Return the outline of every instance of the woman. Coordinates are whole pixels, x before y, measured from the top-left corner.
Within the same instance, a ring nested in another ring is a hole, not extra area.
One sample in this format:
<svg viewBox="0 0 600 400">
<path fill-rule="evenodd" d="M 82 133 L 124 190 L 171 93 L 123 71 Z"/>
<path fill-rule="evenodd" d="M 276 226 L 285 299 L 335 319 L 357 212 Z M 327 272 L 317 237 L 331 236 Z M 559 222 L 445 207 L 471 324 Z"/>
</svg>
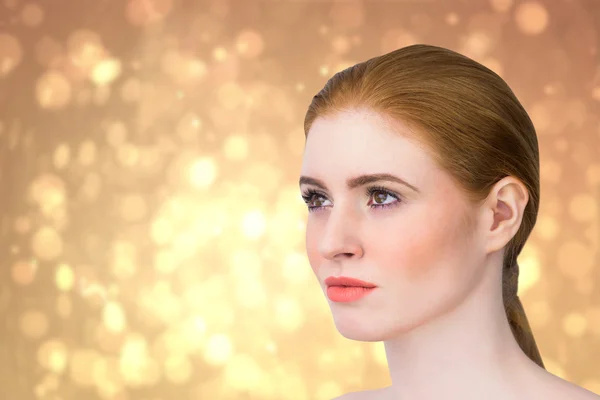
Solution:
<svg viewBox="0 0 600 400">
<path fill-rule="evenodd" d="M 311 102 L 304 123 L 306 138 L 300 183 L 302 195 L 309 208 L 306 237 L 307 254 L 311 266 L 328 300 L 336 327 L 345 338 L 362 341 L 384 341 L 392 385 L 386 388 L 343 395 L 339 399 L 571 399 L 600 399 L 599 397 L 546 371 L 517 293 L 518 266 L 516 260 L 535 224 L 540 200 L 539 155 L 535 129 L 528 115 L 505 82 L 499 76 L 481 64 L 448 49 L 426 45 L 412 45 L 361 63 L 335 74 Z"/>
</svg>

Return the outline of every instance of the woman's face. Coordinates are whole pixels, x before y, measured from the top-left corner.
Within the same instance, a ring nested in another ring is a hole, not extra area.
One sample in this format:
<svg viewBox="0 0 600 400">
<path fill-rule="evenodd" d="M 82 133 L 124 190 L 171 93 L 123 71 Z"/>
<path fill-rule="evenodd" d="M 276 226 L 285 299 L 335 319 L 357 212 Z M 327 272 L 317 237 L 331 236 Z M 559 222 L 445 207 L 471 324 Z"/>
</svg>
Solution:
<svg viewBox="0 0 600 400">
<path fill-rule="evenodd" d="M 448 175 L 437 167 L 424 149 L 408 138 L 410 133 L 406 125 L 395 121 L 395 132 L 373 111 L 349 111 L 315 121 L 308 135 L 302 165 L 301 176 L 320 181 L 321 185 L 301 179 L 300 189 L 304 195 L 313 190 L 308 206 L 317 207 L 307 215 L 306 245 L 309 262 L 327 298 L 337 329 L 348 339 L 364 341 L 379 341 L 388 339 L 413 328 L 452 308 L 465 298 L 481 276 L 481 266 L 484 256 L 475 231 L 474 211 L 465 201 Z M 377 287 L 359 300 L 343 302 L 330 299 L 325 281 L 330 276 L 351 277 L 372 283 Z M 363 174 L 391 174 L 413 185 L 415 190 L 400 183 L 382 180 L 350 188 L 346 182 Z M 373 187 L 380 187 L 369 194 L 368 190 Z"/>
</svg>

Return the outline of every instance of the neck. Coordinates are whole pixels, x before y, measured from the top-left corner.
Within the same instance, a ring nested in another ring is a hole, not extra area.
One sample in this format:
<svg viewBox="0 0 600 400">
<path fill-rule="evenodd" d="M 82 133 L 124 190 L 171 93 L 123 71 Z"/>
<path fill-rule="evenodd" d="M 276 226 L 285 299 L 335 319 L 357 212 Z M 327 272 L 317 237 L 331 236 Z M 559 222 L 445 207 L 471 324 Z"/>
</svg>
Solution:
<svg viewBox="0 0 600 400">
<path fill-rule="evenodd" d="M 469 399 L 494 398 L 490 395 L 496 393 L 502 398 L 508 394 L 517 393 L 516 388 L 523 385 L 523 377 L 536 366 L 522 351 L 514 338 L 505 314 L 499 285 L 500 277 L 491 272 L 462 303 L 452 310 L 423 325 L 384 342 L 392 385 L 388 390 L 393 393 L 393 398 L 404 399 L 423 399 L 446 398 Z M 490 296 L 489 290 L 495 291 L 494 295 Z"/>
</svg>

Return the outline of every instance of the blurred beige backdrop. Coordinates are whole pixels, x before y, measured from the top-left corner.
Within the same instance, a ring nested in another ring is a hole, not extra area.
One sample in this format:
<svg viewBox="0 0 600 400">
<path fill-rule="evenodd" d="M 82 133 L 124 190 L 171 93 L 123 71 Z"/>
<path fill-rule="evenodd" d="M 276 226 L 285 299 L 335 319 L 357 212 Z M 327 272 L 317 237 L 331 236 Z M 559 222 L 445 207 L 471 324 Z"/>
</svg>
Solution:
<svg viewBox="0 0 600 400">
<path fill-rule="evenodd" d="M 304 142 L 303 119 L 310 100 L 334 73 L 357 62 L 414 43 L 429 43 L 459 51 L 496 71 L 512 87 L 536 125 L 540 142 L 542 190 L 539 220 L 519 260 L 521 270 L 520 293 L 548 370 L 600 394 L 600 187 L 600 70 L 599 65 L 600 1 L 553 1 L 299 0 L 83 0 L 77 1 L 1 0 L 0 5 L 0 274 L 0 398 L 13 400 L 324 399 L 346 392 L 389 385 L 383 344 L 350 342 L 337 333 L 324 297 L 305 257 L 304 242 L 305 209 L 297 184 Z"/>
</svg>

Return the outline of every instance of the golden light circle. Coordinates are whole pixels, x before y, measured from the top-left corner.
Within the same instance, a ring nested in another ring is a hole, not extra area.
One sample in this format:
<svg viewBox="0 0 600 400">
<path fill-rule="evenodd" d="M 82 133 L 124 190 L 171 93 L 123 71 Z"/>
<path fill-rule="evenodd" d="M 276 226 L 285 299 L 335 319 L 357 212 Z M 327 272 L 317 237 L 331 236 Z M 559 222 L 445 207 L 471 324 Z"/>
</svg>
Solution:
<svg viewBox="0 0 600 400">
<path fill-rule="evenodd" d="M 513 4 L 513 0 L 491 0 L 490 2 L 493 9 L 498 12 L 506 12 L 510 9 Z"/>
<path fill-rule="evenodd" d="M 236 41 L 236 48 L 239 54 L 246 57 L 251 58 L 256 58 L 263 52 L 264 48 L 264 41 L 261 34 L 259 32 L 252 30 L 245 30 L 238 34 Z"/>
<path fill-rule="evenodd" d="M 547 28 L 549 21 L 549 16 L 548 12 L 543 4 L 537 1 L 527 1 L 518 5 L 515 14 L 516 23 L 519 29 L 524 33 L 528 35 L 536 35 L 542 33 Z"/>
<path fill-rule="evenodd" d="M 40 260 L 49 261 L 54 260 L 62 254 L 63 248 L 63 242 L 61 236 L 54 228 L 47 226 L 39 228 L 36 233 L 33 235 L 31 245 L 34 252 Z"/>
<path fill-rule="evenodd" d="M 29 310 L 22 314 L 19 320 L 20 327 L 20 331 L 26 336 L 33 339 L 38 339 L 44 336 L 47 332 L 49 327 L 49 323 L 48 318 L 43 312 L 36 310 Z"/>
<path fill-rule="evenodd" d="M 44 36 L 35 44 L 35 53 L 36 59 L 41 65 L 45 67 L 49 67 L 53 65 L 58 63 L 65 52 L 64 46 L 57 40 L 49 36 Z"/>
<path fill-rule="evenodd" d="M 54 167 L 60 170 L 64 168 L 69 164 L 71 155 L 70 148 L 68 144 L 60 144 L 55 150 L 53 156 L 53 163 Z"/>
<path fill-rule="evenodd" d="M 583 315 L 579 313 L 574 312 L 568 314 L 563 318 L 562 322 L 562 326 L 565 333 L 569 336 L 573 338 L 581 338 L 585 332 L 587 328 L 587 320 Z"/>
<path fill-rule="evenodd" d="M 446 23 L 451 26 L 455 26 L 460 22 L 460 18 L 458 14 L 454 12 L 451 12 L 447 14 L 445 18 Z"/>
<path fill-rule="evenodd" d="M 594 264 L 594 252 L 586 245 L 578 241 L 570 240 L 560 246 L 557 256 L 557 264 L 562 273 L 566 276 L 574 278 L 585 278 L 589 273 L 591 271 Z"/>
<path fill-rule="evenodd" d="M 192 374 L 192 365 L 188 357 L 181 355 L 172 355 L 165 361 L 164 366 L 164 371 L 166 379 L 171 382 L 177 384 L 182 384 L 186 382 L 191 378 Z"/>
<path fill-rule="evenodd" d="M 91 80 L 98 85 L 101 86 L 107 85 L 117 79 L 121 73 L 122 69 L 121 63 L 119 60 L 112 58 L 108 58 L 98 62 L 94 67 L 91 73 Z"/>
<path fill-rule="evenodd" d="M 87 140 L 80 144 L 78 158 L 79 163 L 84 166 L 89 166 L 93 165 L 96 161 L 97 155 L 97 147 L 93 140 Z"/>
<path fill-rule="evenodd" d="M 238 162 L 247 159 L 249 152 L 249 146 L 248 141 L 246 137 L 238 134 L 239 135 L 229 135 L 225 140 L 223 146 L 223 152 L 225 156 L 229 161 Z"/>
<path fill-rule="evenodd" d="M 84 29 L 80 29 L 71 33 L 67 40 L 67 50 L 70 60 L 83 71 L 91 71 L 104 57 L 106 52 L 102 41 L 101 35 L 93 31 Z"/>
<path fill-rule="evenodd" d="M 36 275 L 37 267 L 33 261 L 22 260 L 16 262 L 12 267 L 12 275 L 13 281 L 21 285 L 29 285 L 34 279 Z"/>
<path fill-rule="evenodd" d="M 173 0 L 128 0 L 125 13 L 127 19 L 132 25 L 139 26 L 147 25 L 161 21 L 171 12 L 173 5 Z"/>
<path fill-rule="evenodd" d="M 8 76 L 21 62 L 23 54 L 22 46 L 17 38 L 9 34 L 1 33 L 0 36 L 0 78 Z"/>
<path fill-rule="evenodd" d="M 217 174 L 217 166 L 213 159 L 208 157 L 203 157 L 194 161 L 191 165 L 189 170 L 190 176 L 190 180 L 193 186 L 197 188 L 206 188 L 210 186 L 215 181 Z"/>
<path fill-rule="evenodd" d="M 36 87 L 36 97 L 39 104 L 42 108 L 57 110 L 63 108 L 70 102 L 72 93 L 71 83 L 69 81 L 63 74 L 57 71 L 47 71 L 39 78 Z"/>
<path fill-rule="evenodd" d="M 30 27 L 34 27 L 39 25 L 44 19 L 44 10 L 37 4 L 33 3 L 29 3 L 24 6 L 21 12 L 22 19 L 24 24 Z"/>
<path fill-rule="evenodd" d="M 60 263 L 56 270 L 55 277 L 56 286 L 59 290 L 64 291 L 69 291 L 73 288 L 75 281 L 75 275 L 73 269 L 68 265 L 64 263 Z"/>
<path fill-rule="evenodd" d="M 559 224 L 555 217 L 549 216 L 544 215 L 539 217 L 536 223 L 536 227 L 535 231 L 537 235 L 541 238 L 545 240 L 553 240 L 558 236 L 559 232 Z"/>
<path fill-rule="evenodd" d="M 37 359 L 41 366 L 55 373 L 60 374 L 65 370 L 68 362 L 69 351 L 65 343 L 58 339 L 51 339 L 44 341 L 37 351 Z"/>
<path fill-rule="evenodd" d="M 247 391 L 253 392 L 261 385 L 263 385 L 266 378 L 264 371 L 254 358 L 247 354 L 235 354 L 224 367 L 223 378 L 224 384 L 236 391 L 242 392 Z"/>
<path fill-rule="evenodd" d="M 598 215 L 598 199 L 593 195 L 589 193 L 584 193 L 573 196 L 569 204 L 569 213 L 575 221 L 582 222 L 592 221 L 597 219 Z"/>
<path fill-rule="evenodd" d="M 114 333 L 119 333 L 124 331 L 127 325 L 127 319 L 124 311 L 121 305 L 115 302 L 109 301 L 104 307 L 102 316 L 104 324 L 108 331 Z"/>
<path fill-rule="evenodd" d="M 121 98 L 125 101 L 131 103 L 136 102 L 140 100 L 143 92 L 142 83 L 135 77 L 129 77 L 121 87 Z"/>
<path fill-rule="evenodd" d="M 228 363 L 233 355 L 233 344 L 228 336 L 224 334 L 213 334 L 207 339 L 206 348 L 204 354 L 204 361 L 211 366 L 222 366 Z"/>
<path fill-rule="evenodd" d="M 148 210 L 147 204 L 145 199 L 143 195 L 137 194 L 129 194 L 122 197 L 119 203 L 119 210 L 121 217 L 124 221 L 133 222 L 141 221 L 146 217 Z"/>
<path fill-rule="evenodd" d="M 75 348 L 71 353 L 68 365 L 70 378 L 79 385 L 86 386 L 90 386 L 94 384 L 93 372 L 96 364 L 103 358 L 95 349 L 87 348 Z"/>
</svg>

